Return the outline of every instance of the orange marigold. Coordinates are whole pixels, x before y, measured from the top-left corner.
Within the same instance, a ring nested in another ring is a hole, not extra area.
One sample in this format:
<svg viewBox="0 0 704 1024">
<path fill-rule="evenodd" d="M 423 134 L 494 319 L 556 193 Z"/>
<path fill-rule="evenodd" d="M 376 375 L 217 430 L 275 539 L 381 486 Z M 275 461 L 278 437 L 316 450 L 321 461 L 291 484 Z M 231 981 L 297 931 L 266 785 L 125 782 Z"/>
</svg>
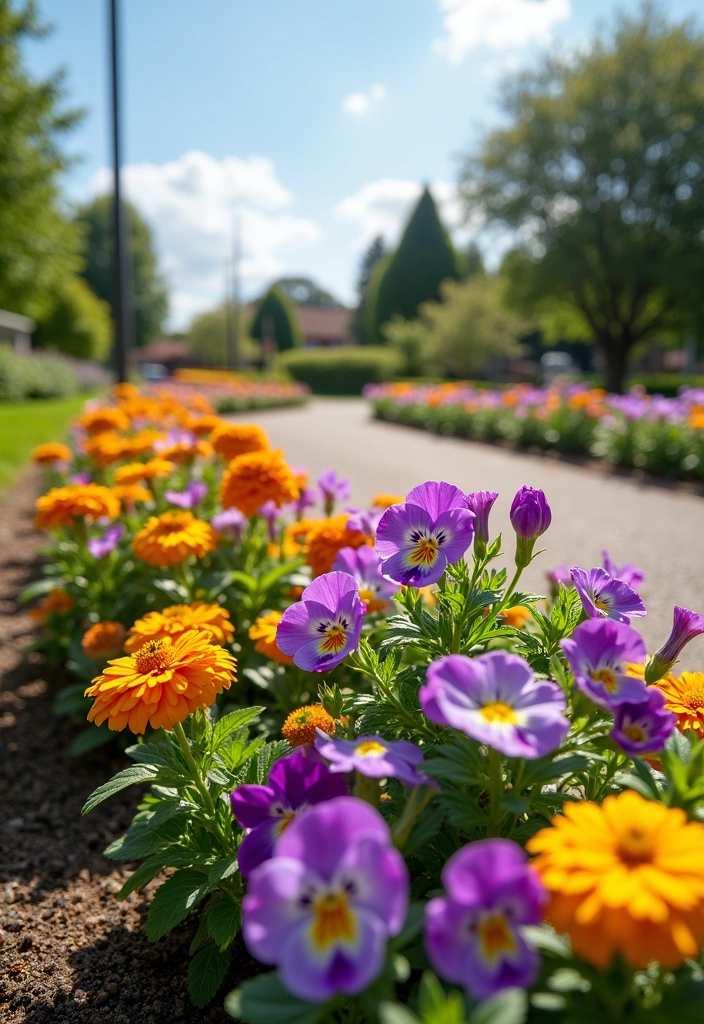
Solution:
<svg viewBox="0 0 704 1024">
<path fill-rule="evenodd" d="M 247 516 L 253 516 L 269 499 L 278 506 L 297 500 L 299 492 L 290 468 L 286 462 L 282 450 L 268 450 L 251 452 L 235 458 L 223 475 L 220 496 L 223 509 L 237 507 Z"/>
<path fill-rule="evenodd" d="M 192 630 L 207 631 L 211 637 L 211 642 L 221 644 L 230 643 L 234 636 L 234 628 L 228 611 L 220 604 L 212 604 L 198 601 L 190 604 L 181 604 L 170 606 L 160 611 L 152 611 L 137 621 L 131 626 L 125 646 L 126 653 L 133 653 L 147 640 L 163 638 L 169 638 L 172 642 L 185 633 Z"/>
<path fill-rule="evenodd" d="M 251 423 L 239 423 L 221 422 L 213 431 L 210 438 L 214 451 L 228 462 L 242 455 L 260 451 L 267 451 L 271 448 L 268 435 L 259 425 Z"/>
<path fill-rule="evenodd" d="M 210 435 L 222 422 L 221 418 L 216 414 L 196 415 L 190 414 L 185 425 L 190 431 L 200 437 Z"/>
<path fill-rule="evenodd" d="M 159 516 L 151 516 L 145 525 L 135 536 L 132 543 L 134 554 L 141 560 L 153 566 L 168 566 L 177 564 L 192 556 L 201 557 L 216 549 L 218 534 L 208 523 L 198 519 L 188 510 L 166 512 Z"/>
<path fill-rule="evenodd" d="M 288 715 L 282 727 L 282 734 L 289 743 L 293 747 L 314 743 L 318 728 L 330 736 L 334 736 L 336 729 L 336 722 L 320 704 L 313 704 L 296 709 Z"/>
<path fill-rule="evenodd" d="M 293 657 L 285 654 L 280 650 L 276 642 L 277 627 L 282 618 L 282 611 L 271 611 L 257 618 L 249 630 L 249 637 L 256 641 L 253 649 L 274 661 L 283 664 L 289 665 L 293 664 Z"/>
<path fill-rule="evenodd" d="M 112 393 L 116 400 L 121 401 L 126 401 L 140 398 L 139 388 L 132 384 L 127 382 L 123 382 L 114 385 L 112 388 Z"/>
<path fill-rule="evenodd" d="M 502 624 L 522 629 L 532 617 L 532 612 L 530 608 L 521 605 L 517 605 L 508 608 L 503 611 L 500 616 Z"/>
<path fill-rule="evenodd" d="M 130 419 L 123 410 L 118 407 L 103 407 L 87 411 L 77 418 L 77 424 L 88 434 L 92 436 L 111 431 L 124 431 L 130 428 Z"/>
<path fill-rule="evenodd" d="M 378 493 L 372 497 L 371 506 L 373 507 L 385 509 L 393 505 L 402 503 L 406 500 L 403 496 L 391 493 Z"/>
<path fill-rule="evenodd" d="M 305 553 L 306 563 L 312 567 L 315 577 L 331 571 L 338 553 L 342 548 L 349 547 L 356 549 L 362 546 L 372 544 L 370 538 L 360 530 L 351 530 L 346 526 L 350 517 L 347 512 L 333 517 L 314 521 L 307 532 Z"/>
<path fill-rule="evenodd" d="M 73 484 L 52 489 L 46 494 L 37 499 L 35 506 L 36 511 L 35 522 L 36 529 L 52 529 L 62 526 L 70 526 L 76 518 L 89 518 L 94 521 L 104 516 L 111 519 L 118 517 L 120 513 L 120 502 L 110 489 L 103 485 L 91 484 Z"/>
<path fill-rule="evenodd" d="M 38 446 L 33 449 L 31 457 L 34 462 L 40 464 L 51 464 L 57 462 L 61 462 L 70 463 L 73 457 L 73 453 L 67 445 L 60 443 L 46 443 Z"/>
<path fill-rule="evenodd" d="M 171 729 L 196 709 L 209 707 L 223 689 L 229 689 L 236 667 L 235 659 L 221 646 L 210 644 L 208 634 L 189 631 L 172 643 L 167 639 L 150 640 L 132 655 L 110 661 L 103 674 L 95 678 L 85 694 L 95 699 L 87 718 L 98 726 L 107 721 L 109 729 L 119 732 L 127 727 L 135 734 L 144 733 L 148 724 L 155 728 Z"/>
<path fill-rule="evenodd" d="M 84 655 L 93 660 L 107 660 L 118 656 L 123 651 L 126 633 L 125 627 L 119 622 L 105 620 L 97 622 L 85 632 L 81 641 L 81 645 Z"/>
<path fill-rule="evenodd" d="M 153 458 L 146 462 L 135 462 L 117 468 L 114 473 L 114 480 L 116 484 L 129 485 L 138 483 L 169 475 L 175 471 L 176 467 L 175 463 L 161 458 Z"/>
<path fill-rule="evenodd" d="M 550 893 L 546 918 L 558 931 L 569 934 L 575 953 L 600 968 L 605 968 L 615 954 L 621 954 L 632 966 L 645 968 L 651 961 L 657 961 L 671 969 L 699 954 L 704 935 L 704 824 L 688 822 L 684 812 L 644 798 L 631 790 L 606 798 L 602 805 L 586 801 L 565 804 L 564 814 L 553 817 L 553 827 L 541 830 L 527 842 L 527 851 L 538 855 L 532 863 Z"/>
<path fill-rule="evenodd" d="M 286 526 L 284 533 L 283 544 L 283 549 L 284 555 L 288 558 L 293 558 L 305 550 L 305 545 L 307 536 L 313 524 L 319 521 L 314 519 L 306 519 L 304 518 L 293 522 Z"/>
<path fill-rule="evenodd" d="M 152 501 L 153 497 L 152 493 L 142 485 L 138 483 L 130 484 L 119 484 L 113 487 L 112 491 L 125 508 L 129 508 L 138 502 Z"/>
<path fill-rule="evenodd" d="M 62 588 L 55 588 L 46 594 L 34 608 L 30 609 L 29 614 L 34 621 L 40 624 L 45 623 L 51 614 L 67 614 L 73 607 L 75 603 L 72 597 Z"/>
<path fill-rule="evenodd" d="M 704 736 L 704 672 L 682 672 L 680 676 L 669 674 L 654 684 L 664 695 L 666 699 L 665 708 L 676 714 L 677 718 L 676 726 L 682 731 L 693 730 L 698 733 L 700 737 Z"/>
<path fill-rule="evenodd" d="M 213 449 L 211 443 L 196 437 L 195 441 L 185 440 L 184 441 L 178 440 L 173 443 L 159 449 L 159 455 L 164 459 L 179 463 L 180 464 L 189 463 L 197 457 L 208 459 L 212 457 L 213 453 Z"/>
</svg>

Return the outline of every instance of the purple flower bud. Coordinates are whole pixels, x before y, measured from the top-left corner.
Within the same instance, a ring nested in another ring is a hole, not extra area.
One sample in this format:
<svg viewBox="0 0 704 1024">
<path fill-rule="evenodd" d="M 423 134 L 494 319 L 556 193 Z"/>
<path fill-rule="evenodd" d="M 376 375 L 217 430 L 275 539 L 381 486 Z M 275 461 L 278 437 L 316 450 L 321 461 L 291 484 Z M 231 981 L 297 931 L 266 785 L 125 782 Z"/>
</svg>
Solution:
<svg viewBox="0 0 704 1024">
<path fill-rule="evenodd" d="M 682 650 L 694 637 L 704 633 L 704 617 L 683 607 L 675 606 L 673 616 L 673 626 L 669 637 L 665 644 L 658 650 L 646 666 L 645 675 L 646 682 L 650 684 L 660 679 L 669 672 L 677 661 Z"/>
<path fill-rule="evenodd" d="M 240 543 L 241 535 L 242 530 L 246 522 L 246 518 L 241 511 L 233 507 L 215 515 L 211 520 L 211 524 L 213 528 L 232 537 L 233 543 L 236 545 Z"/>
<path fill-rule="evenodd" d="M 510 512 L 510 518 L 512 526 L 517 536 L 517 543 L 515 559 L 518 568 L 525 568 L 531 560 L 534 545 L 537 538 L 547 530 L 551 523 L 551 510 L 544 493 L 541 489 L 536 489 L 523 485 L 514 498 Z"/>
<path fill-rule="evenodd" d="M 280 509 L 273 501 L 269 500 L 257 510 L 262 517 L 266 520 L 268 535 L 271 542 L 276 541 L 277 531 L 276 523 L 280 513 Z"/>
<path fill-rule="evenodd" d="M 489 514 L 498 496 L 498 492 L 482 491 L 468 493 L 466 499 L 468 508 L 475 514 L 474 527 L 474 553 L 479 558 L 484 558 L 489 538 L 489 529 L 488 524 Z"/>
<path fill-rule="evenodd" d="M 178 507 L 186 509 L 192 509 L 204 498 L 207 492 L 208 488 L 206 483 L 202 481 L 190 481 L 183 492 L 169 489 L 165 491 L 164 496 L 169 503 Z"/>
<path fill-rule="evenodd" d="M 88 550 L 95 559 L 100 559 L 111 553 L 125 534 L 125 525 L 118 523 L 111 526 L 99 537 L 88 538 L 87 545 Z"/>
</svg>

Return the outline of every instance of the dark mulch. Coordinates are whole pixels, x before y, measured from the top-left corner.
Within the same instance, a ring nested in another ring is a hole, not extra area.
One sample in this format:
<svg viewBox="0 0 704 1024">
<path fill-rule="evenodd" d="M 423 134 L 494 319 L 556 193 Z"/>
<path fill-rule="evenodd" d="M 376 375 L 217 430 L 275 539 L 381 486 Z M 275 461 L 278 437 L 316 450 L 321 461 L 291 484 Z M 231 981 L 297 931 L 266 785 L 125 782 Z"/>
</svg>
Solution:
<svg viewBox="0 0 704 1024">
<path fill-rule="evenodd" d="M 62 681 L 47 671 L 38 655 L 23 654 L 37 627 L 15 600 L 16 593 L 39 572 L 39 539 L 32 528 L 32 507 L 39 483 L 35 474 L 29 471 L 0 504 L 0 920 L 0 1020 L 5 1024 L 42 1024 L 47 1021 L 123 1024 L 163 1024 L 170 1021 L 222 1023 L 231 1020 L 222 1009 L 222 996 L 254 967 L 243 948 L 236 947 L 230 974 L 210 1008 L 199 1012 L 190 1004 L 186 987 L 188 948 L 196 923 L 187 923 L 156 944 L 149 943 L 140 929 L 150 893 L 136 893 L 120 904 L 113 898 L 129 871 L 101 856 L 101 851 L 127 827 L 134 809 L 135 790 L 119 794 L 82 820 L 79 810 L 90 791 L 125 765 L 127 759 L 115 749 L 103 750 L 82 759 L 71 759 L 66 752 L 75 732 L 70 723 L 51 714 L 52 700 Z"/>
</svg>

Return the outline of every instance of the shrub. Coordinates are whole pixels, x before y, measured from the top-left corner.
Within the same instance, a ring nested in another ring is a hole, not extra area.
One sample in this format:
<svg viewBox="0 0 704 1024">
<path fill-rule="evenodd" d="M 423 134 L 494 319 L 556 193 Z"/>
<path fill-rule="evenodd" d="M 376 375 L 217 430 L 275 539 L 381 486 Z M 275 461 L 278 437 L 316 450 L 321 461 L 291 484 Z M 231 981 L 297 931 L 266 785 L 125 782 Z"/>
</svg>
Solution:
<svg viewBox="0 0 704 1024">
<path fill-rule="evenodd" d="M 387 349 L 372 346 L 356 347 L 351 346 L 332 349 L 313 349 L 287 352 L 279 357 L 278 366 L 288 372 L 293 379 L 308 384 L 314 393 L 323 394 L 358 395 L 366 384 L 383 382 L 392 379 L 398 366 L 396 353 Z"/>
<path fill-rule="evenodd" d="M 68 281 L 49 315 L 38 324 L 33 341 L 38 348 L 57 350 L 80 359 L 102 361 L 108 356 L 112 337 L 112 328 L 109 305 L 94 294 L 82 278 L 77 277 Z"/>
<path fill-rule="evenodd" d="M 0 346 L 0 402 L 18 402 L 30 399 L 59 398 L 70 396 L 79 390 L 79 383 L 77 375 L 68 363 L 59 356 L 43 353 L 21 356 L 8 348 Z"/>
<path fill-rule="evenodd" d="M 276 343 L 279 353 L 300 346 L 302 342 L 301 334 L 295 307 L 286 294 L 275 286 L 272 286 L 259 303 L 250 330 L 250 336 L 260 342 L 266 339 L 273 339 Z"/>
</svg>

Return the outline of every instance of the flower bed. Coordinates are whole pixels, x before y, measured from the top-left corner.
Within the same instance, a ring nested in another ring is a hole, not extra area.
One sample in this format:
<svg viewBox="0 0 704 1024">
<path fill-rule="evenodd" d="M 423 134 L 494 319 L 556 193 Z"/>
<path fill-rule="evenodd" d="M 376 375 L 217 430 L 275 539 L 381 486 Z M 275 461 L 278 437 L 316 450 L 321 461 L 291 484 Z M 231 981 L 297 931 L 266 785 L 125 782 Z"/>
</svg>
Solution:
<svg viewBox="0 0 704 1024">
<path fill-rule="evenodd" d="M 175 371 L 174 377 L 166 383 L 166 393 L 186 405 L 194 395 L 205 395 L 220 414 L 299 405 L 306 402 L 310 396 L 310 390 L 305 384 L 269 379 L 249 379 L 234 372 L 190 369 Z M 160 394 L 165 388 L 161 383 L 152 389 L 154 394 Z"/>
<path fill-rule="evenodd" d="M 83 683 L 62 701 L 92 721 L 87 737 L 129 737 L 130 765 L 87 797 L 84 814 L 132 784 L 146 784 L 129 831 L 105 850 L 106 857 L 136 865 L 117 899 L 160 879 L 146 917 L 145 932 L 155 942 L 193 914 L 189 991 L 196 1006 L 214 999 L 230 967 L 232 944 L 241 929 L 249 953 L 272 970 L 247 980 L 225 998 L 230 1015 L 253 1024 L 270 1022 L 601 1021 L 698 1020 L 704 1010 L 701 952 L 704 929 L 704 673 L 671 674 L 682 648 L 704 630 L 704 616 L 676 607 L 671 635 L 650 658 L 632 622 L 645 614 L 634 566 L 556 569 L 550 601 L 520 590 L 520 581 L 553 517 L 544 492 L 523 487 L 510 508 L 512 571 L 497 567 L 502 541 L 489 526 L 496 494 L 430 481 L 402 496 L 378 494 L 369 510 L 349 507 L 350 483 L 329 470 L 311 487 L 304 470 L 290 468 L 257 424 L 223 424 L 195 397 L 186 405 L 121 387 L 111 405 L 88 410 L 77 422 L 71 449 L 55 445 L 36 454 L 57 478 L 37 503 L 37 526 L 51 534 L 46 580 L 29 588 L 47 657 L 64 660 Z"/>
<path fill-rule="evenodd" d="M 521 385 L 501 390 L 481 390 L 461 384 L 419 385 L 401 383 L 370 386 L 365 392 L 379 418 L 448 435 L 563 452 L 589 455 L 615 465 L 635 468 L 682 479 L 704 480 L 704 390 L 682 388 L 678 398 L 647 395 L 638 388 L 621 397 L 579 385 L 564 387 L 535 388 Z"/>
</svg>

